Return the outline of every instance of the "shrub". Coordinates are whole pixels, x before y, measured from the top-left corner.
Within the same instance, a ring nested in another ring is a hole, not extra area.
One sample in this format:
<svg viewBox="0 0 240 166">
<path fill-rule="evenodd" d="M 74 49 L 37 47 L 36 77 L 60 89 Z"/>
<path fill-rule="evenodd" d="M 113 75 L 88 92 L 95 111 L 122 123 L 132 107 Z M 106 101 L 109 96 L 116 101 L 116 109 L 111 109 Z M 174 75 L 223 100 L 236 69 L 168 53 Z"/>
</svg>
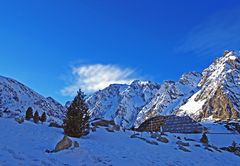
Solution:
<svg viewBox="0 0 240 166">
<path fill-rule="evenodd" d="M 38 111 L 37 110 L 34 114 L 34 115 L 33 119 L 34 123 L 38 123 L 40 118 L 39 117 Z"/>
<path fill-rule="evenodd" d="M 42 122 L 46 122 L 47 118 L 46 113 L 44 112 L 41 117 L 40 120 Z"/>
<path fill-rule="evenodd" d="M 27 119 L 25 120 L 31 120 L 29 119 L 33 118 L 33 109 L 30 107 L 29 107 L 26 112 L 25 118 Z"/>
</svg>

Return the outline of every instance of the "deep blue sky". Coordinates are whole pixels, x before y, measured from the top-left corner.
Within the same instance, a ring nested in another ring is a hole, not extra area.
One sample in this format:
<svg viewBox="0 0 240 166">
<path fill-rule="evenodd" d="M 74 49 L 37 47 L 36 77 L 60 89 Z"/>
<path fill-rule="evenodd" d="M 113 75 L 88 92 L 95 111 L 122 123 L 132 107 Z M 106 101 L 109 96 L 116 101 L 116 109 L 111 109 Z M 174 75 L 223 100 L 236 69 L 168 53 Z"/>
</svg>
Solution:
<svg viewBox="0 0 240 166">
<path fill-rule="evenodd" d="M 161 83 L 163 80 L 170 79 L 177 80 L 182 73 L 193 70 L 197 71 L 201 71 L 226 49 L 240 49 L 240 0 L 205 0 L 198 1 L 190 0 L 170 0 L 166 1 L 158 0 L 98 0 L 72 1 L 46 0 L 36 1 L 16 0 L 0 1 L 0 75 L 6 76 L 16 79 L 42 94 L 46 96 L 52 96 L 62 102 L 70 98 L 61 96 L 60 90 L 72 82 L 71 67 L 78 67 L 87 64 L 118 65 L 121 69 L 128 68 L 133 69 L 137 78 L 148 79 Z"/>
</svg>

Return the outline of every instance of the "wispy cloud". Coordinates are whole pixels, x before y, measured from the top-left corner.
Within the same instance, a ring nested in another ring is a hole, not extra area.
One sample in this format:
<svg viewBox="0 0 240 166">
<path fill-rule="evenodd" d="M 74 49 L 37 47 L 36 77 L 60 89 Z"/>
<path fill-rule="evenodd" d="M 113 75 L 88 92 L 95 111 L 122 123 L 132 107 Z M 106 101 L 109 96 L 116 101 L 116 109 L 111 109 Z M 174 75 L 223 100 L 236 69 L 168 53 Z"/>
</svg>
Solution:
<svg viewBox="0 0 240 166">
<path fill-rule="evenodd" d="M 222 52 L 226 49 L 240 49 L 240 9 L 239 7 L 234 9 L 225 11 L 220 13 L 217 13 L 209 18 L 206 22 L 202 23 L 193 29 L 183 40 L 177 50 L 177 51 L 184 52 L 192 52 L 201 56 L 214 54 Z"/>
<path fill-rule="evenodd" d="M 78 67 L 74 67 L 72 70 L 72 74 L 74 78 L 74 81 L 68 86 L 61 90 L 61 94 L 67 96 L 74 96 L 79 88 L 88 93 L 90 93 L 98 90 L 103 89 L 111 84 L 117 83 L 122 84 L 130 84 L 133 80 L 137 79 L 135 76 L 135 70 L 128 68 L 122 68 L 118 66 L 114 65 L 93 64 L 91 65 L 83 65 Z"/>
</svg>

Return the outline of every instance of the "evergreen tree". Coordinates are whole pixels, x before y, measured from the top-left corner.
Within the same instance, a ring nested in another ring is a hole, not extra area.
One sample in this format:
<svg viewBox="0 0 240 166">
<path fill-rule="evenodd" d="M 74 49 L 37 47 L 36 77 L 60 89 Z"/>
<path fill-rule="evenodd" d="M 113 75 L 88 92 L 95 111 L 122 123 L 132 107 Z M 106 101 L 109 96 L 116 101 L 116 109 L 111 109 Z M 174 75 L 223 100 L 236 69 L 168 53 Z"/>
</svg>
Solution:
<svg viewBox="0 0 240 166">
<path fill-rule="evenodd" d="M 25 118 L 27 119 L 25 120 L 31 120 L 29 119 L 33 118 L 33 109 L 30 107 L 29 107 L 26 112 Z"/>
<path fill-rule="evenodd" d="M 37 110 L 34 114 L 34 115 L 33 119 L 34 123 L 38 123 L 40 118 L 39 119 L 39 114 Z"/>
<path fill-rule="evenodd" d="M 47 118 L 46 113 L 44 112 L 41 117 L 40 120 L 42 122 L 46 122 Z"/>
<path fill-rule="evenodd" d="M 208 143 L 208 138 L 206 134 L 207 133 L 203 133 L 202 138 L 201 136 L 200 142 L 206 144 Z"/>
<path fill-rule="evenodd" d="M 79 90 L 76 97 L 74 99 L 72 103 L 69 107 L 67 111 L 66 117 L 64 121 L 64 133 L 69 136 L 74 137 L 80 137 L 88 134 L 89 132 L 89 122 L 90 116 L 88 110 L 88 108 L 85 102 L 85 97 L 84 93 L 80 90 Z"/>
</svg>

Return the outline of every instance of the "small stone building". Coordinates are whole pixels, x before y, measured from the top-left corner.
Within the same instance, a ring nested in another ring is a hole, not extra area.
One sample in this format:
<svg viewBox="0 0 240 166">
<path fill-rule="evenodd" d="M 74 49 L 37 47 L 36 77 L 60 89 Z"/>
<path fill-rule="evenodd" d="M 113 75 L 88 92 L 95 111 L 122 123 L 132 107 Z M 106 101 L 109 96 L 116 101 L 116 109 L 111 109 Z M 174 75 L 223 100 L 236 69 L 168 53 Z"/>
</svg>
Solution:
<svg viewBox="0 0 240 166">
<path fill-rule="evenodd" d="M 151 118 L 147 120 L 139 126 L 136 130 L 139 131 L 157 132 L 162 131 L 162 132 L 179 133 L 202 133 L 203 130 L 203 126 L 188 116 L 178 116 L 173 115 L 169 116 L 159 116 Z"/>
</svg>

